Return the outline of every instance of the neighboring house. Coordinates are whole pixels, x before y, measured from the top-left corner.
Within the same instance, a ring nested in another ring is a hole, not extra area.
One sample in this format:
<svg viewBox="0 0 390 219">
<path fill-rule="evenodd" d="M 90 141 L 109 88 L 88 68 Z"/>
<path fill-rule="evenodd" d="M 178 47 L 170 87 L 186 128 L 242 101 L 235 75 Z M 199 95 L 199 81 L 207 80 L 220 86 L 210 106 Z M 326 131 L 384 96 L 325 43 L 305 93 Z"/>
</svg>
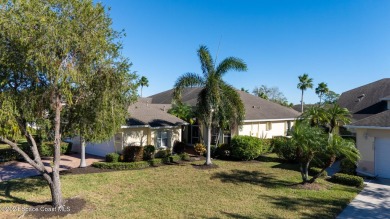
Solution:
<svg viewBox="0 0 390 219">
<path fill-rule="evenodd" d="M 390 78 L 386 78 L 345 92 L 340 96 L 338 103 L 341 107 L 347 108 L 352 114 L 352 124 L 345 126 L 352 132 L 356 133 L 356 145 L 361 154 L 361 159 L 359 162 L 357 170 L 358 173 L 386 178 L 390 178 L 390 159 L 388 158 L 390 154 Z"/>
<path fill-rule="evenodd" d="M 159 104 L 150 104 L 150 99 L 146 98 L 140 98 L 137 102 L 131 105 L 128 109 L 130 117 L 113 138 L 108 141 L 101 143 L 87 143 L 86 149 L 86 153 L 100 156 L 104 156 L 109 153 L 122 151 L 123 147 L 131 145 L 141 146 L 152 145 L 156 146 L 157 149 L 161 149 L 172 148 L 175 141 L 181 141 L 182 127 L 187 125 L 186 122 L 166 112 L 171 105 Z M 75 138 L 72 140 L 73 144 L 73 151 L 80 152 L 80 143 L 79 138 Z"/>
<path fill-rule="evenodd" d="M 245 107 L 245 117 L 241 126 L 237 127 L 233 127 L 229 130 L 220 130 L 214 127 L 212 130 L 212 144 L 219 143 L 229 142 L 231 137 L 235 135 L 243 135 L 252 136 L 260 138 L 272 138 L 276 136 L 286 136 L 300 113 L 292 109 L 270 101 L 261 98 L 242 91 L 237 90 L 242 100 Z M 183 140 L 189 144 L 193 144 L 201 142 L 202 137 L 202 133 L 207 133 L 204 129 L 200 128 L 200 124 L 196 123 L 187 127 L 183 132 Z M 196 106 L 198 95 L 202 88 L 185 88 L 182 93 L 182 102 L 192 106 Z M 172 104 L 172 99 L 173 89 L 150 96 L 151 104 Z"/>
</svg>

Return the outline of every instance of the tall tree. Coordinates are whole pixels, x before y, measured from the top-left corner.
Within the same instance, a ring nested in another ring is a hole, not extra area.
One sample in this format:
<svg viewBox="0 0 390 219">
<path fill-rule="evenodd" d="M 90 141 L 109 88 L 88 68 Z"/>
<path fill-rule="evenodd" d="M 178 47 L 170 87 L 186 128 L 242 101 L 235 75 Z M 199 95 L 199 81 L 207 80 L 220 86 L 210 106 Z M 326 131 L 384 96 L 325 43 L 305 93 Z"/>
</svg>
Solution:
<svg viewBox="0 0 390 219">
<path fill-rule="evenodd" d="M 317 89 L 316 87 L 315 92 L 318 96 L 320 100 L 319 103 L 321 106 L 322 97 L 329 92 L 329 89 L 326 83 L 322 82 L 320 84 L 319 82 Z"/>
<path fill-rule="evenodd" d="M 339 99 L 340 95 L 336 93 L 335 92 L 330 90 L 329 92 L 324 95 L 324 103 L 329 104 L 333 104 L 337 103 L 338 99 Z"/>
<path fill-rule="evenodd" d="M 266 85 L 262 85 L 259 87 L 255 87 L 253 91 L 251 92 L 255 95 L 264 99 L 266 99 L 284 106 L 288 106 L 290 105 L 287 100 L 287 99 L 284 95 L 279 89 L 278 87 L 267 87 Z"/>
<path fill-rule="evenodd" d="M 122 58 L 120 54 L 121 44 L 117 41 L 123 34 L 115 31 L 111 28 L 112 21 L 106 13 L 104 7 L 99 3 L 95 4 L 90 0 L 60 0 L 48 1 L 32 0 L 28 1 L 17 0 L 0 3 L 0 62 L 0 89 L 1 93 L 0 124 L 5 125 L 4 121 L 10 121 L 11 126 L 0 127 L 0 140 L 8 144 L 21 155 L 25 160 L 42 174 L 50 188 L 53 207 L 62 208 L 64 203 L 62 196 L 59 171 L 60 163 L 60 146 L 62 134 L 70 133 L 66 130 L 78 130 L 89 139 L 101 139 L 114 133 L 120 126 L 126 115 L 126 106 L 135 90 L 132 81 L 136 76 L 128 73 L 130 65 L 127 60 Z M 49 133 L 54 133 L 54 152 L 53 165 L 47 170 L 43 164 L 37 148 L 37 143 L 27 127 L 28 124 L 47 125 Z M 22 134 L 27 140 L 33 155 L 29 155 L 11 141 L 10 128 L 16 124 L 18 132 Z M 82 121 L 74 122 L 84 116 L 90 117 Z"/>
<path fill-rule="evenodd" d="M 297 88 L 301 90 L 301 112 L 303 112 L 303 106 L 304 104 L 303 99 L 304 91 L 308 89 L 309 88 L 313 88 L 313 79 L 311 78 L 309 78 L 308 74 L 305 73 L 304 75 L 298 76 L 299 82 L 297 86 Z"/>
<path fill-rule="evenodd" d="M 139 83 L 139 86 L 141 86 L 141 96 L 142 98 L 142 94 L 143 88 L 144 86 L 148 87 L 149 86 L 149 82 L 147 78 L 144 76 L 142 76 L 138 83 Z"/>
<path fill-rule="evenodd" d="M 198 50 L 198 55 L 201 63 L 202 75 L 194 73 L 186 73 L 178 78 L 174 86 L 174 99 L 180 102 L 182 90 L 187 87 L 195 87 L 193 86 L 203 87 L 198 97 L 197 108 L 197 113 L 198 117 L 207 128 L 207 157 L 205 165 L 212 165 L 210 154 L 211 132 L 211 128 L 213 121 L 219 123 L 222 119 L 224 124 L 227 121 L 234 124 L 240 124 L 244 115 L 244 107 L 239 95 L 232 86 L 223 81 L 222 77 L 230 70 L 243 71 L 247 70 L 246 64 L 240 59 L 233 57 L 229 57 L 225 59 L 216 66 L 207 47 L 205 46 L 201 46 Z"/>
</svg>

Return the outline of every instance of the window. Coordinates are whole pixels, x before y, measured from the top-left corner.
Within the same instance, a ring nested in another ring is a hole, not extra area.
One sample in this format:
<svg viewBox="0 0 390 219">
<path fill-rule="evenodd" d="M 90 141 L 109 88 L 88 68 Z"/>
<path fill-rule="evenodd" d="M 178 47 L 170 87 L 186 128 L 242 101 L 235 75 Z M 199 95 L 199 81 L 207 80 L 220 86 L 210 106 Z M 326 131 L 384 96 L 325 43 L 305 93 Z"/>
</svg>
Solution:
<svg viewBox="0 0 390 219">
<path fill-rule="evenodd" d="M 268 131 L 272 129 L 272 122 L 267 122 L 266 125 L 266 131 Z"/>
<path fill-rule="evenodd" d="M 158 131 L 157 136 L 157 147 L 160 148 L 167 148 L 168 146 L 168 132 L 166 131 Z"/>
</svg>

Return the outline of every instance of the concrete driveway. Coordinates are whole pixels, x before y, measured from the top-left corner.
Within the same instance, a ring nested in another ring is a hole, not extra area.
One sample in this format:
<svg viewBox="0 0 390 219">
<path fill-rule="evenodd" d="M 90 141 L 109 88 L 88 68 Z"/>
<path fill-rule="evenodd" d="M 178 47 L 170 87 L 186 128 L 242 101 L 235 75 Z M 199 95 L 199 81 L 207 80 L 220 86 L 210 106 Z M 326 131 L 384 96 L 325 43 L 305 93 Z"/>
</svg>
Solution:
<svg viewBox="0 0 390 219">
<path fill-rule="evenodd" d="M 366 181 L 366 186 L 346 208 L 342 212 L 336 219 L 368 219 L 366 218 L 381 219 L 390 218 L 390 179 L 374 179 L 376 180 Z"/>
<path fill-rule="evenodd" d="M 38 171 L 26 162 L 11 161 L 0 165 L 0 182 L 18 178 L 24 178 L 39 175 L 41 174 Z M 80 163 L 80 154 L 76 154 L 72 155 L 61 155 L 60 170 L 65 170 L 73 168 L 78 168 Z M 86 155 L 86 162 L 88 166 L 95 162 L 104 160 L 104 158 L 91 155 Z M 51 166 L 52 158 L 42 158 L 43 163 L 48 171 L 51 171 Z"/>
</svg>

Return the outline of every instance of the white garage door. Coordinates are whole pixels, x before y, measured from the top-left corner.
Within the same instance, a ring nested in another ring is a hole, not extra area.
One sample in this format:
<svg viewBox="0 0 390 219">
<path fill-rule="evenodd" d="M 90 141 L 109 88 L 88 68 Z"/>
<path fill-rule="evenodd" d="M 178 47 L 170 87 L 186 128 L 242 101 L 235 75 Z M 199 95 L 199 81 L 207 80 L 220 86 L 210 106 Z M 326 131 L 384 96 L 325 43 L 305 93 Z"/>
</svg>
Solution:
<svg viewBox="0 0 390 219">
<path fill-rule="evenodd" d="M 103 157 L 107 154 L 110 153 L 115 152 L 114 141 L 112 138 L 110 141 L 108 141 L 100 143 L 87 143 L 86 148 L 86 153 L 89 154 L 90 154 Z"/>
<path fill-rule="evenodd" d="M 390 178 L 390 138 L 376 138 L 375 141 L 375 174 L 379 177 L 386 178 Z"/>
</svg>

